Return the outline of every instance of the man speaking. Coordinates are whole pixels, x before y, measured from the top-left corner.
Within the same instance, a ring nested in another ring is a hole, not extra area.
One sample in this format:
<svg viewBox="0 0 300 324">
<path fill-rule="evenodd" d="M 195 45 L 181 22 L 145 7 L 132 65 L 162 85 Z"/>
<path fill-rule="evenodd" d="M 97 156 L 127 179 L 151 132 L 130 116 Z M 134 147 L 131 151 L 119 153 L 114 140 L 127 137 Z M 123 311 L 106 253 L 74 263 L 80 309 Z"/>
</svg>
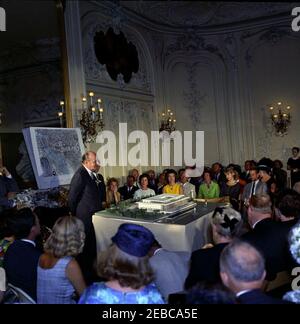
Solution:
<svg viewBox="0 0 300 324">
<path fill-rule="evenodd" d="M 88 284 L 94 280 L 94 270 L 93 265 L 97 255 L 96 248 L 96 240 L 95 233 L 92 221 L 92 216 L 95 212 L 103 209 L 103 204 L 106 200 L 106 194 L 104 180 L 102 175 L 97 173 L 101 166 L 97 163 L 96 152 L 88 151 L 82 156 L 82 165 L 75 173 L 71 181 L 68 199 L 68 203 L 72 214 L 81 219 L 84 223 L 86 236 L 84 250 L 78 257 L 78 261 L 81 267 L 84 276 Z"/>
</svg>

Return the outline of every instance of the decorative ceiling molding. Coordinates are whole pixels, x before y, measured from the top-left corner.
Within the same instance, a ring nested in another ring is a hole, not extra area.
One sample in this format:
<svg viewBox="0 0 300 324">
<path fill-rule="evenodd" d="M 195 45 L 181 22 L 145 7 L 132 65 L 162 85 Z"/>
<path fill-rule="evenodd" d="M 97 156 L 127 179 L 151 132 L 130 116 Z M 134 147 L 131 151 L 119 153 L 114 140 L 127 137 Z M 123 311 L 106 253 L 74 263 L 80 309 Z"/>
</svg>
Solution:
<svg viewBox="0 0 300 324">
<path fill-rule="evenodd" d="M 291 21 L 291 10 L 300 3 L 270 2 L 250 2 L 246 3 L 230 2 L 180 1 L 145 1 L 90 1 L 99 6 L 109 8 L 112 10 L 118 11 L 125 15 L 133 21 L 149 29 L 167 33 L 181 33 L 187 29 L 192 28 L 197 29 L 197 32 L 207 34 L 241 30 L 247 28 L 252 28 L 256 25 L 267 25 L 275 21 Z"/>
</svg>

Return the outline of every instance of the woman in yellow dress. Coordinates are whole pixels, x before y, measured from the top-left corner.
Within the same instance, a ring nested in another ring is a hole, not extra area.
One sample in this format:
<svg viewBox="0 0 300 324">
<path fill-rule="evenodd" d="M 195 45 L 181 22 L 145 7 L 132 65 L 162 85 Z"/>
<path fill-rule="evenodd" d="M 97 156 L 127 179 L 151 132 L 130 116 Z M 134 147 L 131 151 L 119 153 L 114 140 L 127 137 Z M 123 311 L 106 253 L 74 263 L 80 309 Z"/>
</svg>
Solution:
<svg viewBox="0 0 300 324">
<path fill-rule="evenodd" d="M 183 193 L 182 185 L 178 183 L 176 183 L 176 175 L 177 175 L 176 171 L 171 169 L 171 170 L 168 171 L 166 175 L 167 183 L 168 184 L 163 187 L 163 193 L 169 194 L 173 194 L 182 195 Z"/>
</svg>

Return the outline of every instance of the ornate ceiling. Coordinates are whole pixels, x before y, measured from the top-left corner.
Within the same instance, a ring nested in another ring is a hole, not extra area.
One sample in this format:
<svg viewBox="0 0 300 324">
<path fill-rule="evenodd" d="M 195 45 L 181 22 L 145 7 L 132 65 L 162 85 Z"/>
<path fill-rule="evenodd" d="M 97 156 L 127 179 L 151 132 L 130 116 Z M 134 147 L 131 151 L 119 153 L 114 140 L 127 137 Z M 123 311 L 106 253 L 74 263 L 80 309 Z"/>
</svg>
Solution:
<svg viewBox="0 0 300 324">
<path fill-rule="evenodd" d="M 124 8 L 154 23 L 170 27 L 193 27 L 216 26 L 226 24 L 231 24 L 270 16 L 289 12 L 296 6 L 300 6 L 300 3 L 268 2 L 222 2 L 200 1 L 142 1 L 116 1 Z"/>
</svg>

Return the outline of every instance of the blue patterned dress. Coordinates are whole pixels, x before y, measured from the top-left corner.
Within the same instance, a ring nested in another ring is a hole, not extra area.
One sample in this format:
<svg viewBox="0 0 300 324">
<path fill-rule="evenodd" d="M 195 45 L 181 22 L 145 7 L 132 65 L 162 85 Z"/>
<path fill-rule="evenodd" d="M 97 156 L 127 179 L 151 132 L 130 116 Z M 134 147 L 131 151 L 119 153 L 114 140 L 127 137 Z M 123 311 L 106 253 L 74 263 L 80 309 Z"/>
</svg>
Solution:
<svg viewBox="0 0 300 324">
<path fill-rule="evenodd" d="M 79 301 L 79 304 L 165 304 L 160 293 L 154 284 L 150 284 L 146 286 L 143 290 L 136 292 L 129 292 L 125 293 L 111 288 L 106 286 L 104 282 L 94 283 L 92 285 L 85 289 Z"/>
</svg>

